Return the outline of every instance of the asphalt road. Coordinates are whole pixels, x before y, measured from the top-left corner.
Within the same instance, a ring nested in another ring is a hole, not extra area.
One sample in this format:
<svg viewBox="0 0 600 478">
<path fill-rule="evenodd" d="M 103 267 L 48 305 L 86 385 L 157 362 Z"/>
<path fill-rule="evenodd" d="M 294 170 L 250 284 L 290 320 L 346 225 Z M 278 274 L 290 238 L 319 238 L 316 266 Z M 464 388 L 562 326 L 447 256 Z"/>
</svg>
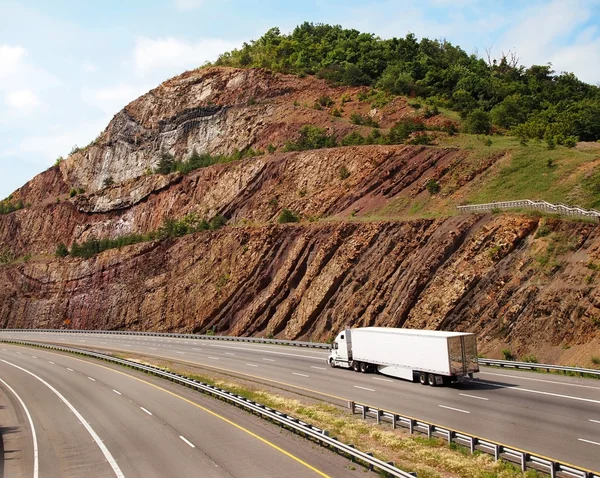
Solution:
<svg viewBox="0 0 600 478">
<path fill-rule="evenodd" d="M 453 387 L 430 387 L 373 374 L 360 374 L 347 370 L 330 368 L 326 363 L 327 351 L 258 344 L 126 335 L 66 334 L 31 332 L 0 332 L 0 337 L 40 340 L 77 346 L 137 353 L 191 363 L 252 378 L 258 381 L 273 384 L 336 403 L 343 403 L 352 400 L 432 422 L 594 470 L 600 470 L 600 381 L 535 373 L 484 368 L 476 379 Z"/>
<path fill-rule="evenodd" d="M 41 477 L 167 477 L 282 477 L 291 478 L 327 476 L 335 477 L 364 476 L 364 470 L 352 470 L 349 461 L 243 411 L 199 393 L 163 380 L 94 360 L 27 347 L 0 344 L 0 420 L 4 460 L 0 460 L 0 477 L 36 477 L 36 467 Z"/>
</svg>

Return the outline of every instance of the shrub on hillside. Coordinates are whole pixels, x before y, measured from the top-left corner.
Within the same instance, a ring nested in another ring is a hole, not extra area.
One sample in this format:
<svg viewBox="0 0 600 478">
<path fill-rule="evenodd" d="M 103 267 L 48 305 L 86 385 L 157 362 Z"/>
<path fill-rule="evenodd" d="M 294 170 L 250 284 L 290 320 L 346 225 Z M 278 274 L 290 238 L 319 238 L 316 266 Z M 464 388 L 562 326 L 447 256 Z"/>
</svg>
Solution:
<svg viewBox="0 0 600 478">
<path fill-rule="evenodd" d="M 278 218 L 278 223 L 292 223 L 297 222 L 299 221 L 299 217 L 297 214 L 290 210 L 286 208 L 283 208 Z"/>
<path fill-rule="evenodd" d="M 467 114 L 467 115 L 463 123 L 463 131 L 467 133 L 476 134 L 489 134 L 491 127 L 490 115 L 482 109 L 478 108 Z"/>
<path fill-rule="evenodd" d="M 304 125 L 300 131 L 300 136 L 296 142 L 287 142 L 284 149 L 285 152 L 325 148 L 336 146 L 336 140 L 334 135 L 328 135 L 326 129 L 311 125 Z"/>
</svg>

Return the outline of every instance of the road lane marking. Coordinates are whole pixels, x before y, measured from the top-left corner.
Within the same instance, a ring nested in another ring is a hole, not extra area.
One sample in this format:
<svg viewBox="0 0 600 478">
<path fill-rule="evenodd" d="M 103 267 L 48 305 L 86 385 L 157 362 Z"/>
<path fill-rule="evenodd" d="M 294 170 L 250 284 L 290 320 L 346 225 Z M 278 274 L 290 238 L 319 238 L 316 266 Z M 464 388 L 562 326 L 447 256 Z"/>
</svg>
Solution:
<svg viewBox="0 0 600 478">
<path fill-rule="evenodd" d="M 599 423 L 600 425 L 600 420 L 589 419 L 589 421 L 595 423 Z"/>
<path fill-rule="evenodd" d="M 33 373 L 19 366 L 3 360 L 1 361 L 16 368 L 32 376 L 49 388 L 74 414 L 92 437 L 102 452 L 113 470 L 114 474 L 119 478 L 124 478 L 124 475 L 121 470 L 116 461 L 108 449 L 90 425 L 77 410 L 60 392 L 47 382 Z"/>
<path fill-rule="evenodd" d="M 208 359 L 217 360 L 219 360 L 219 358 L 210 356 L 209 355 Z"/>
<path fill-rule="evenodd" d="M 153 414 L 148 410 L 143 407 L 140 407 L 140 409 L 149 415 L 152 416 Z"/>
<path fill-rule="evenodd" d="M 246 363 L 247 366 L 258 367 L 258 365 L 249 363 Z"/>
<path fill-rule="evenodd" d="M 528 377 L 523 377 L 514 375 L 480 371 L 479 374 L 494 375 L 504 377 L 533 381 L 563 385 L 571 387 L 587 388 L 596 390 L 600 390 L 600 387 L 596 387 L 588 385 L 575 384 L 566 382 L 562 382 L 546 380 Z"/>
<path fill-rule="evenodd" d="M 470 414 L 470 412 L 465 410 L 455 408 L 442 405 L 438 405 L 439 407 L 447 409 L 456 411 L 467 414 Z"/>
<path fill-rule="evenodd" d="M 17 352 L 19 351 L 15 352 L 20 355 L 22 355 L 21 352 Z"/>
<path fill-rule="evenodd" d="M 202 351 L 202 349 L 198 348 L 192 348 L 193 350 L 198 351 Z"/>
<path fill-rule="evenodd" d="M 69 368 L 67 368 L 68 371 L 73 372 L 73 369 Z"/>
<path fill-rule="evenodd" d="M 157 348 L 149 347 L 150 350 L 159 350 Z"/>
<path fill-rule="evenodd" d="M 395 381 L 388 379 L 376 377 L 371 377 L 375 380 L 383 381 L 392 383 Z"/>
<path fill-rule="evenodd" d="M 600 442 L 596 442 L 580 438 L 578 438 L 578 440 L 583 442 L 600 446 Z"/>
<path fill-rule="evenodd" d="M 309 376 L 310 375 L 294 372 L 292 373 L 295 375 L 300 376 L 308 378 Z"/>
<path fill-rule="evenodd" d="M 235 355 L 235 353 L 227 352 L 225 352 L 225 355 L 233 355 L 231 356 Z"/>
<path fill-rule="evenodd" d="M 266 361 L 275 362 L 275 360 L 273 359 L 266 358 L 262 358 L 262 360 Z"/>
<path fill-rule="evenodd" d="M 32 356 L 32 358 L 37 359 L 37 356 Z"/>
<path fill-rule="evenodd" d="M 33 422 L 32 418 L 28 409 L 23 401 L 13 388 L 0 378 L 0 382 L 2 382 L 15 396 L 20 403 L 23 408 L 28 419 L 32 435 L 33 443 L 34 464 L 33 471 L 33 478 L 38 478 L 39 474 L 39 462 L 38 445 L 36 431 Z"/>
<path fill-rule="evenodd" d="M 54 362 L 52 361 L 47 361 L 49 362 L 47 363 L 54 364 Z"/>
<path fill-rule="evenodd" d="M 176 351 L 177 354 L 182 354 L 182 355 L 186 353 L 180 351 Z"/>
<path fill-rule="evenodd" d="M 496 382 L 490 381 L 495 386 L 501 388 L 509 389 L 515 391 L 525 392 L 557 397 L 562 398 L 586 402 L 600 404 L 600 400 L 589 399 L 585 398 L 566 395 L 529 389 L 524 388 L 505 385 Z"/>
<path fill-rule="evenodd" d="M 121 392 L 118 391 L 114 389 L 112 389 L 113 392 L 119 395 L 122 395 Z"/>
<path fill-rule="evenodd" d="M 370 388 L 354 385 L 354 388 L 356 388 L 369 391 L 375 392 L 375 390 Z"/>
<path fill-rule="evenodd" d="M 465 397 L 467 397 L 482 400 L 488 401 L 490 399 L 486 398 L 472 395 L 460 393 L 458 394 Z"/>
<path fill-rule="evenodd" d="M 195 448 L 195 445 L 188 440 L 184 437 L 183 436 L 179 436 L 180 439 L 182 440 L 192 448 Z"/>
<path fill-rule="evenodd" d="M 88 376 L 87 378 L 90 380 L 95 382 L 96 380 L 93 378 Z"/>
<path fill-rule="evenodd" d="M 281 352 L 262 349 L 259 349 L 255 347 L 241 347 L 224 345 L 214 344 L 208 344 L 212 347 L 217 347 L 233 349 L 240 350 L 257 351 L 257 350 L 261 353 L 267 353 L 288 356 L 305 358 L 322 361 L 324 360 L 324 357 L 318 357 L 306 355 L 297 354 Z"/>
<path fill-rule="evenodd" d="M 326 370 L 326 368 L 325 367 L 311 366 L 310 367 L 310 368 L 322 370 Z"/>
</svg>

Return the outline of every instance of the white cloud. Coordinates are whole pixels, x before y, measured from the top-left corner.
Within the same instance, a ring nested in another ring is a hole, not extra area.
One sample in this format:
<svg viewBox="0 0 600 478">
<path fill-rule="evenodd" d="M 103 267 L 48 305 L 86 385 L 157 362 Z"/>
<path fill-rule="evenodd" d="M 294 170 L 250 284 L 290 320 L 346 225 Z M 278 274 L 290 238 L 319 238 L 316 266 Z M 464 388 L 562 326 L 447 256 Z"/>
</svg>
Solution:
<svg viewBox="0 0 600 478">
<path fill-rule="evenodd" d="M 0 79 L 5 78 L 15 73 L 21 60 L 25 57 L 27 53 L 25 49 L 20 46 L 0 45 Z"/>
<path fill-rule="evenodd" d="M 13 91 L 6 94 L 6 103 L 10 106 L 17 109 L 24 110 L 30 110 L 40 105 L 40 103 L 35 93 L 28 89 L 23 89 L 19 90 Z"/>
<path fill-rule="evenodd" d="M 74 145 L 84 146 L 93 140 L 106 126 L 108 118 L 104 116 L 101 120 L 81 123 L 76 128 L 66 132 L 62 128 L 58 129 L 49 130 L 47 134 L 42 135 L 28 136 L 23 138 L 14 152 L 21 156 L 30 156 L 35 158 L 36 162 L 42 165 L 51 165 L 58 156 L 67 156 Z"/>
<path fill-rule="evenodd" d="M 239 42 L 228 41 L 216 38 L 206 38 L 193 43 L 180 40 L 171 37 L 155 39 L 144 37 L 137 37 L 133 55 L 133 59 L 136 70 L 141 74 L 156 69 L 168 69 L 174 72 L 178 72 L 182 69 L 199 67 L 204 63 L 215 59 L 223 52 L 239 47 Z"/>
<path fill-rule="evenodd" d="M 113 115 L 129 103 L 152 88 L 145 85 L 130 85 L 121 83 L 109 87 L 101 88 L 83 88 L 81 91 L 81 99 L 88 104 L 98 108 L 107 114 Z"/>
<path fill-rule="evenodd" d="M 178 9 L 181 10 L 190 10 L 199 8 L 204 2 L 204 0 L 175 0 L 175 4 Z"/>
<path fill-rule="evenodd" d="M 87 73 L 91 73 L 96 72 L 98 68 L 97 67 L 95 64 L 90 61 L 86 59 L 83 64 L 82 66 L 83 70 Z"/>
</svg>

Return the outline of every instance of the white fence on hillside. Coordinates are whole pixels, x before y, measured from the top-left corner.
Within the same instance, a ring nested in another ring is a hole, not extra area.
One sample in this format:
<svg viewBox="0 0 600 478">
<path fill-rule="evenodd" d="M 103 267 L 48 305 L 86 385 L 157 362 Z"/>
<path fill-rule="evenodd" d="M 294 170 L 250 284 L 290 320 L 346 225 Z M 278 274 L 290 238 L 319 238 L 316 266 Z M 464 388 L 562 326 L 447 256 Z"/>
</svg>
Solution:
<svg viewBox="0 0 600 478">
<path fill-rule="evenodd" d="M 514 201 L 508 201 L 469 205 L 456 206 L 459 211 L 472 212 L 490 212 L 496 209 L 526 209 L 537 210 L 552 214 L 589 219 L 600 222 L 600 211 L 592 209 L 588 210 L 582 208 L 578 206 L 570 206 L 560 203 L 556 204 L 552 204 L 545 201 L 519 200 Z"/>
</svg>

